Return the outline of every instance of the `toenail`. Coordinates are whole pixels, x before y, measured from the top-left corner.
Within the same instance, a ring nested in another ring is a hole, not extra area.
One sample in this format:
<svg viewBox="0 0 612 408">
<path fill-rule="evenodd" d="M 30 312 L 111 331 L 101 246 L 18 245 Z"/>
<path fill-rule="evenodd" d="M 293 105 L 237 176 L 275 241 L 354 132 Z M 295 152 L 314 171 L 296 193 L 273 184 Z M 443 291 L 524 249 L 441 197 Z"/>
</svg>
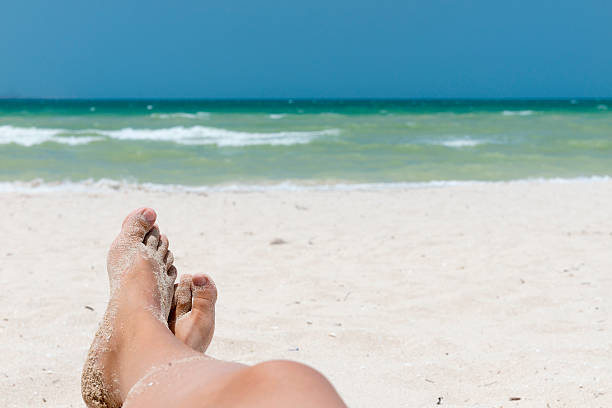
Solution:
<svg viewBox="0 0 612 408">
<path fill-rule="evenodd" d="M 147 222 L 151 223 L 151 222 L 155 221 L 156 215 L 154 211 L 150 209 L 145 209 L 143 213 L 143 216 Z"/>
<path fill-rule="evenodd" d="M 193 279 L 193 283 L 198 286 L 205 286 L 208 282 L 208 278 L 205 276 L 194 276 Z"/>
</svg>

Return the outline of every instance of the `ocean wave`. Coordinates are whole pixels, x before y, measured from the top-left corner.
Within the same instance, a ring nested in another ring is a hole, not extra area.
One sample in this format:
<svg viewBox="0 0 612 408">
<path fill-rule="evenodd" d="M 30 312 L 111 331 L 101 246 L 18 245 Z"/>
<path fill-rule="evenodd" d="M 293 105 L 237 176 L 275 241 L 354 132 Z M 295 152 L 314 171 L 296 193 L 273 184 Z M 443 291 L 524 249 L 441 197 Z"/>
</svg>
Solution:
<svg viewBox="0 0 612 408">
<path fill-rule="evenodd" d="M 486 140 L 479 139 L 475 139 L 464 137 L 466 138 L 457 138 L 444 140 L 430 141 L 429 140 L 428 144 L 439 145 L 447 147 L 454 148 L 474 147 L 479 145 L 491 143 L 490 141 Z"/>
<path fill-rule="evenodd" d="M 287 115 L 283 114 L 270 114 L 268 117 L 271 119 L 281 119 L 285 117 Z"/>
<path fill-rule="evenodd" d="M 125 128 L 117 130 L 101 130 L 97 129 L 77 130 L 42 128 L 31 127 L 27 128 L 8 126 L 0 126 L 0 144 L 8 144 L 12 143 L 28 147 L 48 142 L 72 145 L 81 145 L 106 139 L 173 142 L 178 144 L 191 145 L 214 145 L 222 147 L 230 146 L 275 145 L 285 145 L 306 144 L 321 136 L 334 136 L 340 133 L 340 129 L 327 129 L 316 131 L 285 131 L 268 133 L 235 131 L 219 128 L 199 126 L 187 127 L 180 126 L 158 129 L 143 129 Z"/>
<path fill-rule="evenodd" d="M 534 111 L 530 110 L 525 110 L 515 111 L 505 110 L 502 112 L 503 116 L 529 116 L 535 113 Z"/>
<path fill-rule="evenodd" d="M 166 141 L 189 145 L 216 145 L 221 147 L 228 146 L 276 145 L 307 144 L 317 137 L 339 135 L 339 129 L 329 129 L 317 131 L 286 131 L 266 133 L 234 131 L 218 128 L 198 126 L 188 127 L 177 126 L 163 129 L 138 129 L 126 128 L 115 131 L 97 131 L 102 135 L 121 140 L 141 140 Z"/>
<path fill-rule="evenodd" d="M 36 179 L 29 181 L 18 181 L 0 182 L 0 193 L 26 193 L 30 194 L 62 192 L 79 193 L 104 193 L 137 191 L 146 192 L 185 193 L 202 194 L 220 192 L 289 192 L 312 191 L 372 191 L 405 190 L 419 188 L 439 188 L 459 186 L 495 185 L 534 183 L 588 183 L 612 182 L 612 176 L 591 176 L 589 177 L 561 178 L 530 178 L 505 181 L 453 180 L 443 180 L 416 182 L 349 183 L 345 182 L 331 183 L 303 183 L 287 181 L 271 184 L 228 184 L 193 186 L 174 184 L 138 183 L 132 181 L 107 179 L 75 181 L 47 182 L 41 179 Z"/>
<path fill-rule="evenodd" d="M 0 126 L 0 144 L 10 144 L 12 143 L 28 147 L 48 142 L 70 145 L 71 146 L 87 144 L 96 141 L 105 139 L 99 136 L 76 136 L 73 131 L 63 129 L 41 128 L 32 127 L 28 128 L 15 127 L 8 125 Z M 72 131 L 73 135 L 68 134 Z"/>
<path fill-rule="evenodd" d="M 209 119 L 211 115 L 209 112 L 202 112 L 190 113 L 179 112 L 175 113 L 154 113 L 150 115 L 152 118 L 165 119 Z"/>
</svg>

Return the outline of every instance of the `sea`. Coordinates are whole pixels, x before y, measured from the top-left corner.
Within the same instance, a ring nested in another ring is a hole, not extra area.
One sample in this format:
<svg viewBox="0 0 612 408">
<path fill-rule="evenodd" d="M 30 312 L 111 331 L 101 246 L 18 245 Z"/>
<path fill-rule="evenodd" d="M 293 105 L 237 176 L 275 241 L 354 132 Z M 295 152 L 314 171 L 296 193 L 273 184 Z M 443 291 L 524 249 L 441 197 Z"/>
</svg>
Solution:
<svg viewBox="0 0 612 408">
<path fill-rule="evenodd" d="M 554 100 L 196 100 L 110 100 L 0 99 L 0 191 L 95 190 L 133 188 L 160 190 L 272 190 L 389 188 L 479 182 L 501 182 L 523 180 L 607 179 L 612 176 L 612 100 L 580 99 Z"/>
</svg>

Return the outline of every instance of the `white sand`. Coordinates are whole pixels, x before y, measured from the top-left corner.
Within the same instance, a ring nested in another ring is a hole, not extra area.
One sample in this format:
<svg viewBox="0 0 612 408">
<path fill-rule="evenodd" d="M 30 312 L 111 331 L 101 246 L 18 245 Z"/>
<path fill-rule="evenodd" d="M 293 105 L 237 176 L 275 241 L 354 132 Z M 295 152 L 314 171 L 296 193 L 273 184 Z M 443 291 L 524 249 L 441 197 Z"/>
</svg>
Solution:
<svg viewBox="0 0 612 408">
<path fill-rule="evenodd" d="M 169 235 L 179 272 L 207 272 L 213 276 L 219 289 L 216 334 L 210 349 L 212 356 L 249 363 L 275 358 L 297 359 L 319 369 L 328 376 L 351 407 L 433 407 L 441 396 L 443 407 L 612 407 L 612 182 L 596 182 L 496 184 L 374 192 L 342 192 L 171 194 L 136 192 L 104 193 L 0 194 L 0 286 L 0 407 L 82 406 L 79 388 L 80 369 L 107 299 L 106 252 L 124 217 L 132 208 L 147 204 L 158 211 L 161 230 Z M 269 245 L 276 238 L 282 238 L 287 244 Z"/>
</svg>

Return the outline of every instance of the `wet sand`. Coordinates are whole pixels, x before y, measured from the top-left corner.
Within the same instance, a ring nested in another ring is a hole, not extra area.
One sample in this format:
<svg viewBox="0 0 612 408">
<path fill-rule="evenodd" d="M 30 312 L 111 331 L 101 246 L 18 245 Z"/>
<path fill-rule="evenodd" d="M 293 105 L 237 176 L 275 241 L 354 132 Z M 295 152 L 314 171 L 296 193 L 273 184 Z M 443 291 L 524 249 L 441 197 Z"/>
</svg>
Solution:
<svg viewBox="0 0 612 408">
<path fill-rule="evenodd" d="M 169 236 L 179 273 L 211 273 L 219 289 L 216 334 L 209 350 L 212 356 L 247 363 L 276 358 L 295 359 L 325 372 L 351 407 L 443 406 L 462 407 L 561 407 L 612 406 L 612 181 L 560 183 L 525 182 L 361 192 L 280 192 L 173 194 L 148 192 L 0 194 L 0 287 L 0 407 L 47 406 L 83 406 L 79 391 L 81 367 L 107 301 L 108 289 L 104 256 L 126 213 L 137 206 L 148 205 L 158 210 L 160 229 Z"/>
</svg>

